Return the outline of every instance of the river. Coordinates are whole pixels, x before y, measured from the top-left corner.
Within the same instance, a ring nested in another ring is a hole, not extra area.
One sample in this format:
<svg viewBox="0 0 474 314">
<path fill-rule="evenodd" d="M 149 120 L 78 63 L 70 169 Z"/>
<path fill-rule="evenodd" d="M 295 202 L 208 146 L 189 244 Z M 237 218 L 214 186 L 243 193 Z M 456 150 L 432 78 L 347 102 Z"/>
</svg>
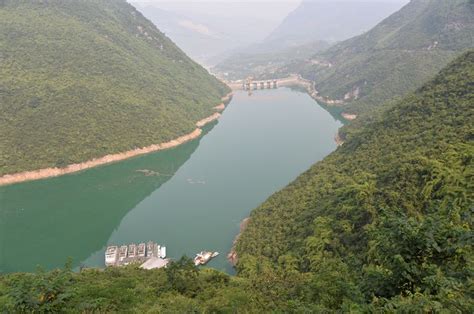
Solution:
<svg viewBox="0 0 474 314">
<path fill-rule="evenodd" d="M 207 128 L 201 138 L 170 150 L 158 152 L 60 177 L 0 187 L 0 272 L 33 271 L 40 265 L 44 270 L 63 266 L 68 258 L 72 258 L 73 266 L 104 267 L 104 250 L 108 244 L 138 243 L 152 240 L 167 246 L 168 257 L 177 258 L 185 254 L 191 257 L 200 250 L 220 251 L 220 256 L 210 262 L 209 266 L 232 273 L 232 268 L 225 258 L 238 231 L 241 220 L 273 193 L 284 187 L 314 163 L 324 157 L 336 148 L 334 137 L 342 123 L 321 107 L 305 93 L 285 88 L 256 91 L 250 96 L 245 91 L 238 91 L 218 122 Z"/>
</svg>

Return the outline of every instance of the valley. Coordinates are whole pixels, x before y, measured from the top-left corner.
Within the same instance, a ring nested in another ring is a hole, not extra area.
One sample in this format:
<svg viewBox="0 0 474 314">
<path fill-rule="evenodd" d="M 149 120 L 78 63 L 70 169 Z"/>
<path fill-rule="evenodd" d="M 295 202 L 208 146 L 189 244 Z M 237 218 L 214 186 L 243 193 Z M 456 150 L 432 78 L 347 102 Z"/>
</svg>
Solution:
<svg viewBox="0 0 474 314">
<path fill-rule="evenodd" d="M 348 0 L 234 1 L 63 0 L 0 0 L 0 313 L 96 313 L 474 313 L 473 273 L 474 143 L 474 0 Z M 151 258 L 142 269 L 145 254 Z"/>
<path fill-rule="evenodd" d="M 2 198 L 2 220 L 10 223 L 1 226 L 0 237 L 1 243 L 0 272 L 34 271 L 38 264 L 50 270 L 61 266 L 72 256 L 74 267 L 104 267 L 104 253 L 106 245 L 154 240 L 167 246 L 169 256 L 177 260 L 184 254 L 191 256 L 205 248 L 221 252 L 220 256 L 211 262 L 210 266 L 231 273 L 235 272 L 226 259 L 241 220 L 250 214 L 250 210 L 258 205 L 274 192 L 283 187 L 301 172 L 336 148 L 333 138 L 341 124 L 309 97 L 305 94 L 285 88 L 256 91 L 249 97 L 245 91 L 237 91 L 220 119 L 203 127 L 203 133 L 180 146 L 134 158 L 60 177 L 0 187 Z M 247 197 L 241 198 L 243 192 Z"/>
</svg>

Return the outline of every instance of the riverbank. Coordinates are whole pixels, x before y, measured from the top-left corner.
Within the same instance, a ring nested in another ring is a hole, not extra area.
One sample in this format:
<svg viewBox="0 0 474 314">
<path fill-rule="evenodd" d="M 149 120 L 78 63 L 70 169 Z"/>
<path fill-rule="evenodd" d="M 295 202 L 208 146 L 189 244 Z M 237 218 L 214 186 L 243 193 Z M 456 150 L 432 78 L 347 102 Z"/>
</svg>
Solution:
<svg viewBox="0 0 474 314">
<path fill-rule="evenodd" d="M 340 135 L 339 130 L 338 130 L 334 138 L 335 141 L 338 146 L 340 146 L 344 144 L 344 141 Z"/>
<path fill-rule="evenodd" d="M 2 231 L 5 236 L 3 263 L 0 268 L 5 272 L 35 271 L 37 264 L 48 270 L 62 267 L 68 256 L 72 256 L 74 269 L 81 267 L 93 268 L 104 266 L 104 250 L 109 245 L 153 240 L 173 249 L 168 252 L 171 258 L 178 259 L 184 254 L 191 256 L 204 249 L 221 252 L 221 257 L 214 260 L 208 265 L 235 275 L 235 270 L 226 258 L 243 219 L 265 199 L 293 180 L 302 172 L 334 150 L 333 138 L 341 124 L 303 92 L 282 88 L 258 92 L 250 96 L 244 91 L 237 92 L 219 120 L 205 126 L 200 138 L 177 147 L 55 178 L 0 187 L 2 209 L 7 215 Z M 247 236 L 243 233 L 237 244 L 238 264 L 244 257 L 239 250 L 241 241 Z M 183 135 L 196 129 L 191 122 L 191 128 Z M 282 120 L 286 123 L 284 128 L 277 122 Z M 211 110 L 201 118 L 216 112 Z M 252 217 L 246 231 L 252 226 Z M 38 237 L 38 229 L 44 236 Z"/>
<path fill-rule="evenodd" d="M 215 113 L 210 116 L 203 119 L 197 122 L 196 125 L 199 128 L 201 128 L 210 123 L 220 118 L 221 114 L 219 113 Z"/>
<path fill-rule="evenodd" d="M 217 112 L 197 122 L 195 130 L 189 133 L 164 143 L 150 145 L 145 147 L 114 154 L 110 154 L 97 158 L 83 162 L 69 165 L 63 168 L 54 167 L 22 172 L 13 174 L 8 174 L 0 177 L 0 186 L 55 177 L 73 173 L 99 166 L 124 160 L 134 157 L 150 153 L 173 148 L 193 140 L 199 138 L 203 132 L 201 128 L 219 118 L 221 114 Z M 230 93 L 221 99 L 224 103 L 223 103 L 213 109 L 221 111 L 225 109 L 225 103 L 228 103 L 231 99 L 233 93 Z"/>
<path fill-rule="evenodd" d="M 299 75 L 296 75 L 295 83 L 300 86 L 301 86 L 306 89 L 307 93 L 314 99 L 319 102 L 321 102 L 329 106 L 342 106 L 346 103 L 342 100 L 334 100 L 327 97 L 325 97 L 321 96 L 316 88 L 315 83 L 312 81 L 303 78 Z"/>
<path fill-rule="evenodd" d="M 248 218 L 243 219 L 240 225 L 239 233 L 237 235 L 234 239 L 232 247 L 230 252 L 228 253 L 227 258 L 230 264 L 234 267 L 237 265 L 238 260 L 238 256 L 236 250 L 236 246 L 239 239 L 242 233 L 244 232 L 248 225 L 250 221 L 250 217 L 246 217 Z"/>
</svg>

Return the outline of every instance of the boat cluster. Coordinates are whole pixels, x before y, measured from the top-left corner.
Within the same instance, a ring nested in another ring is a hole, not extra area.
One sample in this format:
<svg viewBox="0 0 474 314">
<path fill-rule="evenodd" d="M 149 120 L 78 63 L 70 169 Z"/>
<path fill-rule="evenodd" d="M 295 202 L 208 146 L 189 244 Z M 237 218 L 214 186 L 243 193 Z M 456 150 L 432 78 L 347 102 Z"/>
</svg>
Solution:
<svg viewBox="0 0 474 314">
<path fill-rule="evenodd" d="M 112 267 L 123 266 L 131 264 L 140 264 L 140 268 L 149 269 L 165 267 L 169 263 L 169 259 L 166 259 L 166 246 L 161 246 L 151 241 L 147 243 L 132 244 L 117 246 L 116 245 L 108 246 L 105 252 L 105 265 L 108 267 Z M 194 257 L 194 264 L 198 266 L 207 264 L 211 259 L 219 255 L 219 252 L 201 251 Z"/>
<path fill-rule="evenodd" d="M 115 246 L 108 246 L 105 253 L 105 266 L 122 266 L 127 265 L 133 263 L 143 263 L 151 258 L 166 259 L 166 246 L 161 246 L 151 241 L 147 243 L 131 244 L 127 245 Z"/>
</svg>

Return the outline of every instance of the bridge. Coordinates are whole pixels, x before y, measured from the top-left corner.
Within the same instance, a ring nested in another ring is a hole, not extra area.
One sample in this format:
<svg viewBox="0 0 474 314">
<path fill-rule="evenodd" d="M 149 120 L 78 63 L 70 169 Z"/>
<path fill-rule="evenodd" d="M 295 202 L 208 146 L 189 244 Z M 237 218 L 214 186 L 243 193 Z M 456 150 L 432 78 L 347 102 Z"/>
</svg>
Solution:
<svg viewBox="0 0 474 314">
<path fill-rule="evenodd" d="M 272 79 L 262 80 L 253 80 L 252 78 L 248 78 L 245 80 L 240 80 L 236 81 L 226 82 L 228 86 L 235 90 L 246 90 L 250 91 L 254 90 L 271 89 L 275 89 L 279 87 L 301 84 L 301 80 L 299 76 L 295 75 L 290 76 L 285 78 Z"/>
<path fill-rule="evenodd" d="M 265 89 L 278 88 L 278 80 L 272 80 L 258 81 L 254 81 L 250 79 L 248 79 L 242 83 L 242 89 L 245 90 L 250 90 Z"/>
</svg>

